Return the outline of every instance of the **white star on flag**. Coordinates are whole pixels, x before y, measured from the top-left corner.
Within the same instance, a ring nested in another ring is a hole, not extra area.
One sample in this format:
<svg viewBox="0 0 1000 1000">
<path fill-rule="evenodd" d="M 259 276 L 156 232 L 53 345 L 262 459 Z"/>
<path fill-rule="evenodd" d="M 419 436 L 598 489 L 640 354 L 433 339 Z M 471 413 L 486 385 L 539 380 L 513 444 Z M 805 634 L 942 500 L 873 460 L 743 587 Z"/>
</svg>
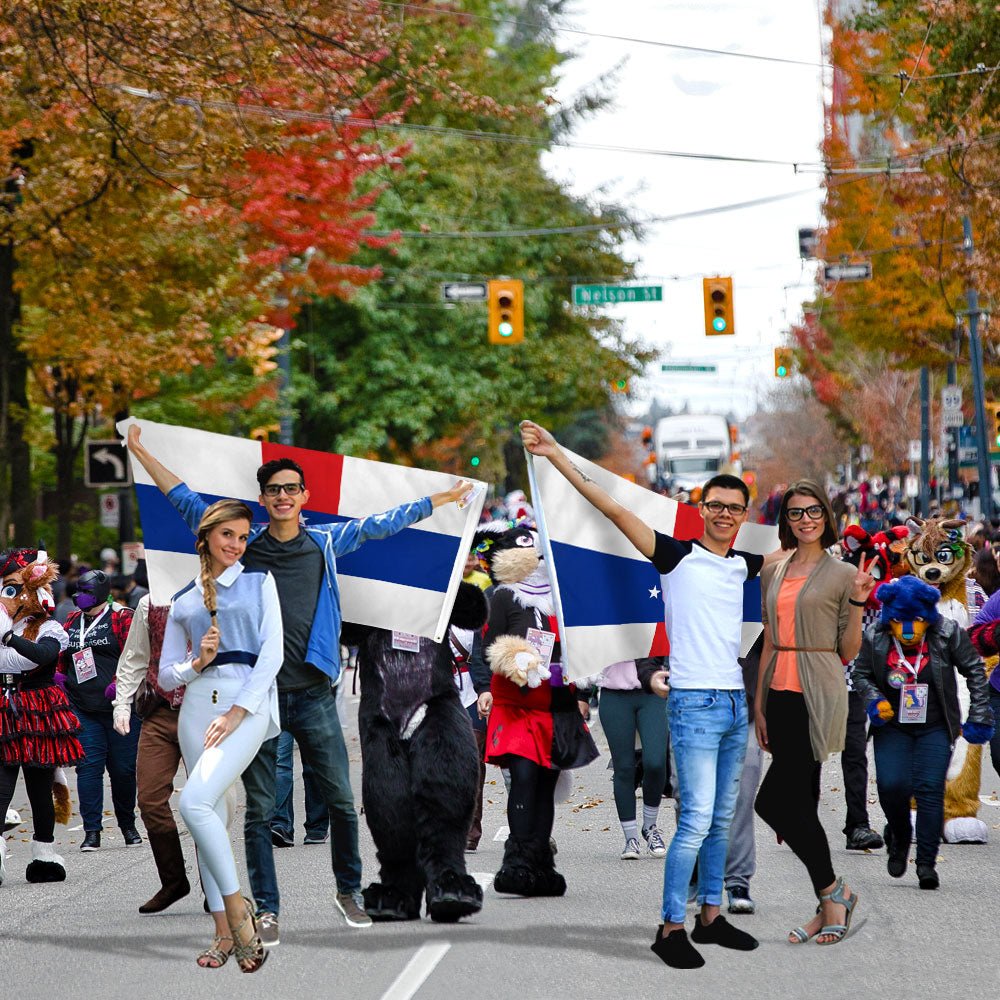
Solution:
<svg viewBox="0 0 1000 1000">
<path fill-rule="evenodd" d="M 649 590 L 650 597 L 656 599 L 661 593 L 659 588 L 655 586 Z"/>
</svg>

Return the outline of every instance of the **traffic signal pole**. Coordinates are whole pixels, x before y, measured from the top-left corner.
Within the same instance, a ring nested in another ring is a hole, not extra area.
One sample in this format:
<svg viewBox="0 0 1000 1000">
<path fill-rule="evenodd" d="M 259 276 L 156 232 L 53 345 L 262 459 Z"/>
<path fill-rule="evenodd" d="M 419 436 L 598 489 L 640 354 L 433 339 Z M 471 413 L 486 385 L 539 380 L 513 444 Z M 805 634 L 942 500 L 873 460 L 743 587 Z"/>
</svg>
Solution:
<svg viewBox="0 0 1000 1000">
<path fill-rule="evenodd" d="M 930 386 L 929 370 L 927 366 L 922 366 L 920 370 L 920 403 L 921 425 L 920 474 L 919 497 L 920 515 L 925 518 L 929 516 L 930 502 Z"/>
<path fill-rule="evenodd" d="M 977 291 L 970 278 L 967 294 L 967 309 L 970 345 L 970 361 L 973 383 L 976 421 L 980 503 L 982 516 L 987 519 L 993 516 L 992 478 L 989 450 L 990 444 L 986 419 L 983 352 L 978 327 L 980 314 Z M 972 226 L 970 218 L 966 214 L 963 218 L 963 245 L 967 259 L 971 262 L 974 250 Z"/>
</svg>

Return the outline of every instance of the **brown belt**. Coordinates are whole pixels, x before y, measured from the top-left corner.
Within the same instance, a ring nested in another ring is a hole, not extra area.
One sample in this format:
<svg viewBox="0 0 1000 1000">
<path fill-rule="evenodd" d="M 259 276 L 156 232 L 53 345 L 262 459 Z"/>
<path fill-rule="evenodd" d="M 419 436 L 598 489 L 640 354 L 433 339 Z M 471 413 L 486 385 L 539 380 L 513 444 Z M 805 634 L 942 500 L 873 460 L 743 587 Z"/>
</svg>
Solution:
<svg viewBox="0 0 1000 1000">
<path fill-rule="evenodd" d="M 838 650 L 827 648 L 804 647 L 790 646 L 774 646 L 773 648 L 777 651 L 806 652 L 827 653 L 836 653 Z"/>
</svg>

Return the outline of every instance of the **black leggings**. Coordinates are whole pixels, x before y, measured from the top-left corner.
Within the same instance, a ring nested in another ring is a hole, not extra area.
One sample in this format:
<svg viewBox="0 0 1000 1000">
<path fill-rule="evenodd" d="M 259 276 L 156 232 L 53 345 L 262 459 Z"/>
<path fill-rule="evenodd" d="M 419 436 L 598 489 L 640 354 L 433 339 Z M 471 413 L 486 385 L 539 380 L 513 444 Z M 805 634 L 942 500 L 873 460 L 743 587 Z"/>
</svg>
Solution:
<svg viewBox="0 0 1000 1000">
<path fill-rule="evenodd" d="M 791 849 L 806 867 L 817 895 L 835 881 L 828 841 L 818 815 L 821 764 L 815 760 L 809 736 L 809 719 L 803 695 L 795 692 L 770 690 L 767 695 L 766 714 L 767 734 L 773 759 L 757 795 L 755 811 Z"/>
<path fill-rule="evenodd" d="M 52 768 L 40 768 L 16 765 L 2 765 L 0 769 L 0 815 L 5 815 L 13 797 L 19 770 L 23 772 L 24 781 L 32 813 L 34 840 L 43 843 L 53 843 L 55 816 L 52 795 L 54 772 Z"/>
<path fill-rule="evenodd" d="M 545 767 L 523 757 L 510 755 L 506 762 L 511 778 L 507 810 L 510 834 L 518 839 L 528 841 L 537 839 L 547 842 L 551 834 L 554 821 L 554 789 L 560 771 Z"/>
</svg>

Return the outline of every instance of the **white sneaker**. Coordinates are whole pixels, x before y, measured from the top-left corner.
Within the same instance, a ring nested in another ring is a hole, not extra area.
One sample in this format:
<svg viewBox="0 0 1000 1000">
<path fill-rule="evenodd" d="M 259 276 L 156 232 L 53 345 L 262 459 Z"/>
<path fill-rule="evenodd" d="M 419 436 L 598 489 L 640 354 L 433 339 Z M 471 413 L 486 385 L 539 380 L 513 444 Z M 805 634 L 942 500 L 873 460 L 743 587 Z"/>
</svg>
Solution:
<svg viewBox="0 0 1000 1000">
<path fill-rule="evenodd" d="M 639 842 L 637 838 L 629 838 L 626 842 L 625 846 L 620 856 L 620 860 L 638 860 L 641 855 L 641 850 Z"/>
</svg>

